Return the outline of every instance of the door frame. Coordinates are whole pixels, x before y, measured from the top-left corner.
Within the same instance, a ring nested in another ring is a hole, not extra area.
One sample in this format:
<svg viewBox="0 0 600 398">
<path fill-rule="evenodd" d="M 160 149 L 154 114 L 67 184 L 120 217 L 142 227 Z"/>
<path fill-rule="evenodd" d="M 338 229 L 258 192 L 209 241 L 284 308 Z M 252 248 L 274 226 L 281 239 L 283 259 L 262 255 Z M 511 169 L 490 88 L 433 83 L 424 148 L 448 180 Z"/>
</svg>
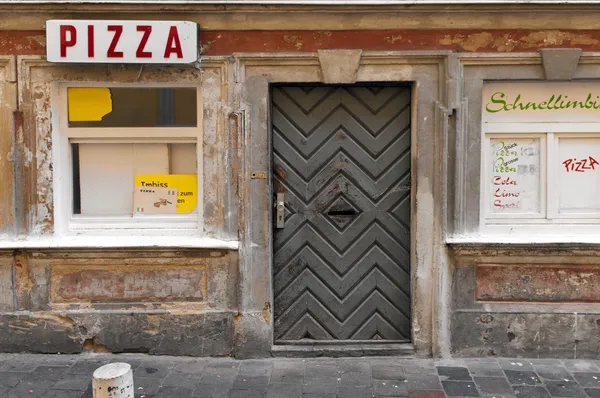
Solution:
<svg viewBox="0 0 600 398">
<path fill-rule="evenodd" d="M 447 92 L 449 52 L 362 52 L 356 73 L 340 83 L 347 84 L 378 82 L 392 82 L 412 85 L 411 112 L 411 338 L 415 354 L 420 356 L 445 355 L 449 350 L 447 306 L 449 287 L 449 263 L 444 244 L 444 235 L 446 227 L 446 204 L 448 113 L 446 104 L 451 96 Z M 272 84 L 332 83 L 324 80 L 335 69 L 343 69 L 345 65 L 322 61 L 319 53 L 251 53 L 235 54 L 234 78 L 236 82 L 234 99 L 238 117 L 236 123 L 240 159 L 239 200 L 240 259 L 239 304 L 240 317 L 236 334 L 236 351 L 243 356 L 253 344 L 253 352 L 263 352 L 268 355 L 274 347 L 273 335 L 272 242 L 272 183 L 271 107 L 270 88 Z M 256 178 L 257 173 L 266 173 L 266 178 Z"/>
</svg>

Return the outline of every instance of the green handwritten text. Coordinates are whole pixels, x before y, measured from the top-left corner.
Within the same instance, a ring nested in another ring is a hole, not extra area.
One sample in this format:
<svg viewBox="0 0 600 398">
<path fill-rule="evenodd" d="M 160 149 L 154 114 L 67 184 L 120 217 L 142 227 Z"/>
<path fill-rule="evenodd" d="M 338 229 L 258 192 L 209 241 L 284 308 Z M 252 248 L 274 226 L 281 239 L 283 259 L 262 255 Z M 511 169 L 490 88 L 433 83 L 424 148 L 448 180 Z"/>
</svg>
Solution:
<svg viewBox="0 0 600 398">
<path fill-rule="evenodd" d="M 520 110 L 523 111 L 529 110 L 536 111 L 547 111 L 567 109 L 592 109 L 596 110 L 600 109 L 600 95 L 596 95 L 594 100 L 590 92 L 585 100 L 570 100 L 568 95 L 556 94 L 552 94 L 547 100 L 538 102 L 526 102 L 521 99 L 521 94 L 518 94 L 511 102 L 507 97 L 505 93 L 501 92 L 497 92 L 491 95 L 489 104 L 488 102 L 485 108 L 488 113 L 495 113 L 503 111 L 507 112 Z"/>
</svg>

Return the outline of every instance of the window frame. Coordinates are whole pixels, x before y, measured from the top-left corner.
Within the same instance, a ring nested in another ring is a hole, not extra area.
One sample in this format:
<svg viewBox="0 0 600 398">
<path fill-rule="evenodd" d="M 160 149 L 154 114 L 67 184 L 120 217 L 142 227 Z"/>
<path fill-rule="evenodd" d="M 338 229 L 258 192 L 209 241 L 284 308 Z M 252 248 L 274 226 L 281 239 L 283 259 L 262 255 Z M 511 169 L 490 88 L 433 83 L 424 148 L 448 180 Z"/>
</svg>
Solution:
<svg viewBox="0 0 600 398">
<path fill-rule="evenodd" d="M 200 84 L 165 82 L 124 83 L 96 82 L 59 82 L 52 86 L 53 130 L 53 160 L 55 231 L 60 235 L 128 235 L 153 236 L 166 234 L 177 236 L 190 236 L 201 237 L 203 228 L 203 147 L 202 143 L 203 131 L 203 114 L 202 91 Z M 73 176 L 71 143 L 196 143 L 196 157 L 197 189 L 198 194 L 196 212 L 190 214 L 114 216 L 85 216 L 73 214 Z M 173 88 L 196 88 L 196 127 L 68 127 L 68 114 L 67 91 L 68 87 Z"/>
<path fill-rule="evenodd" d="M 529 235 L 533 234 L 546 235 L 556 235 L 566 233 L 572 235 L 588 234 L 600 231 L 600 212 L 594 213 L 559 213 L 559 190 L 557 182 L 559 169 L 558 165 L 558 144 L 560 138 L 600 138 L 600 123 L 586 122 L 491 122 L 483 121 L 481 132 L 481 163 L 480 198 L 480 231 L 482 235 L 492 234 Z M 490 157 L 488 144 L 490 137 L 534 138 L 538 136 L 541 140 L 540 169 L 540 206 L 542 217 L 526 217 L 522 215 L 512 215 L 508 217 L 490 217 L 488 206 L 489 191 L 488 176 Z M 543 231 L 538 230 L 540 226 L 545 226 Z"/>
</svg>

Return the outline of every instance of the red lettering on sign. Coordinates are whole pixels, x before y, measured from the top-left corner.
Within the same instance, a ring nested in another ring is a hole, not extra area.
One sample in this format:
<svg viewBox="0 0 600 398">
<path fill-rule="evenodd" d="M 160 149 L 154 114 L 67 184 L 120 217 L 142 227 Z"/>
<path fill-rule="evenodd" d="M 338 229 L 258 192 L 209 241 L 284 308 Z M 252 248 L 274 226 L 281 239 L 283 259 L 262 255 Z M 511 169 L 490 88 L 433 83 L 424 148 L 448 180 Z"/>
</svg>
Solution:
<svg viewBox="0 0 600 398">
<path fill-rule="evenodd" d="M 164 54 L 164 58 L 170 58 L 171 53 L 176 53 L 177 58 L 183 58 L 183 55 L 180 41 L 178 31 L 176 26 L 171 26 L 170 28 L 166 46 Z"/>
<path fill-rule="evenodd" d="M 504 203 L 499 199 L 497 200 L 495 200 L 493 205 L 501 210 L 503 210 L 507 208 L 519 208 L 519 204 L 518 202 L 514 202 Z"/>
<path fill-rule="evenodd" d="M 92 58 L 93 56 L 94 58 L 94 26 L 92 25 L 88 25 L 88 57 Z"/>
<path fill-rule="evenodd" d="M 497 188 L 494 194 L 495 197 L 503 198 L 508 197 L 519 197 L 521 193 L 517 192 L 509 192 L 500 188 Z"/>
<path fill-rule="evenodd" d="M 60 25 L 60 57 L 66 57 L 66 53 L 67 47 L 73 47 L 76 43 L 77 39 L 76 28 L 72 25 Z M 67 38 L 67 33 L 70 33 L 68 41 Z"/>
<path fill-rule="evenodd" d="M 137 26 L 137 31 L 140 32 L 144 32 L 144 33 L 141 39 L 138 47 L 136 51 L 136 56 L 140 58 L 151 58 L 153 53 L 145 51 L 144 50 L 149 38 L 152 31 L 152 26 Z"/>
<path fill-rule="evenodd" d="M 123 31 L 123 26 L 119 25 L 109 25 L 106 30 L 115 32 L 112 40 L 107 52 L 107 57 L 112 58 L 123 58 L 123 51 L 116 51 L 116 47 Z"/>
<path fill-rule="evenodd" d="M 587 159 L 583 159 L 578 161 L 577 158 L 569 158 L 562 162 L 567 172 L 584 172 L 587 170 L 595 170 L 595 166 L 600 164 L 599 162 L 595 160 L 591 155 Z"/>
<path fill-rule="evenodd" d="M 500 176 L 494 176 L 493 179 L 493 184 L 496 185 L 517 185 L 517 181 L 512 179 L 509 177 L 504 178 Z"/>
</svg>

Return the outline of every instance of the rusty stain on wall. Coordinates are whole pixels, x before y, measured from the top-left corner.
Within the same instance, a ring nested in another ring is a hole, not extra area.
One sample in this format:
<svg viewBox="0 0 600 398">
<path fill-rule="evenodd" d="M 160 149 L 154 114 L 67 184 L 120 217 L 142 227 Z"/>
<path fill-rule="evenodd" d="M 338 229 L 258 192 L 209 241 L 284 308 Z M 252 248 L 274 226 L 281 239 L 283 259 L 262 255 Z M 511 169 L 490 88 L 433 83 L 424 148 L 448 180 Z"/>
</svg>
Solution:
<svg viewBox="0 0 600 398">
<path fill-rule="evenodd" d="M 600 265 L 596 264 L 575 265 L 571 264 L 477 264 L 476 269 L 476 299 L 483 301 L 536 301 L 569 302 L 575 301 L 584 302 L 600 302 L 600 290 L 596 287 L 600 286 Z"/>
<path fill-rule="evenodd" d="M 534 30 L 520 29 L 472 30 L 462 29 L 388 30 L 339 30 L 335 31 L 289 30 L 256 30 L 246 31 L 224 30 L 209 30 L 201 31 L 201 52 L 205 55 L 224 55 L 240 52 L 301 51 L 313 52 L 319 49 L 332 49 L 339 48 L 383 51 L 390 50 L 450 50 L 458 52 L 498 52 L 535 51 L 542 48 L 561 47 L 574 47 L 581 48 L 585 51 L 600 51 L 600 30 Z M 41 55 L 45 54 L 44 32 L 36 31 L 0 31 L 0 54 L 22 54 Z"/>
<path fill-rule="evenodd" d="M 0 31 L 0 54 L 7 54 L 22 55 L 33 54 L 45 54 L 45 31 Z"/>
<path fill-rule="evenodd" d="M 29 310 L 32 304 L 30 298 L 33 289 L 38 285 L 33 275 L 29 266 L 29 258 L 25 255 L 17 254 L 14 258 L 15 286 L 15 291 L 17 299 L 17 308 L 20 310 Z"/>
<path fill-rule="evenodd" d="M 300 51 L 313 52 L 319 49 L 334 49 L 338 48 L 380 51 L 417 50 L 450 50 L 458 52 L 495 52 L 536 51 L 541 48 L 558 47 L 574 47 L 581 48 L 585 51 L 597 51 L 600 47 L 600 30 L 526 30 L 522 29 L 500 30 L 469 30 L 441 29 L 439 30 L 344 30 L 321 32 L 295 30 L 291 31 L 202 31 L 202 39 L 206 44 L 203 48 L 204 55 L 218 55 L 239 52 Z"/>
</svg>

